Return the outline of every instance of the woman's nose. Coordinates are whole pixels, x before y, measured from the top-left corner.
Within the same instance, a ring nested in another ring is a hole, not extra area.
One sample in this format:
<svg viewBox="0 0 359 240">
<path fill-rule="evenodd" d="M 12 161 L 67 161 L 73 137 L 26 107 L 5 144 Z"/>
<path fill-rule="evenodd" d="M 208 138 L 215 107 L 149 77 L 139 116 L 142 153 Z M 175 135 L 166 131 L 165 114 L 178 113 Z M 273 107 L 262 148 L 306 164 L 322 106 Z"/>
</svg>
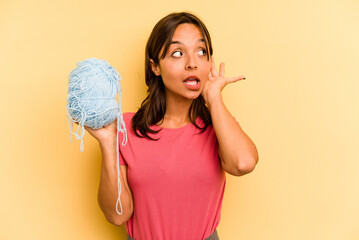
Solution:
<svg viewBox="0 0 359 240">
<path fill-rule="evenodd" d="M 186 67 L 185 65 L 186 70 L 190 70 L 197 69 L 197 65 L 195 59 L 195 57 L 193 56 L 188 56 L 187 58 Z"/>
</svg>

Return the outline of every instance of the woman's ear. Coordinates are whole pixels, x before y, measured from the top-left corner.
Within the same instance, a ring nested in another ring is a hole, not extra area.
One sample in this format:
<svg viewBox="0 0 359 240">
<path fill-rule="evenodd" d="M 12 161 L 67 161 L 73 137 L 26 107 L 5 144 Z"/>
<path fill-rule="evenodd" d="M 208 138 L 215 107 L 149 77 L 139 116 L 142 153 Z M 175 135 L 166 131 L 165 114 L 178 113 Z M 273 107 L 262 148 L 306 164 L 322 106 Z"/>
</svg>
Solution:
<svg viewBox="0 0 359 240">
<path fill-rule="evenodd" d="M 160 69 L 158 64 L 157 66 L 151 58 L 150 60 L 151 66 L 153 73 L 157 76 L 161 75 Z"/>
</svg>

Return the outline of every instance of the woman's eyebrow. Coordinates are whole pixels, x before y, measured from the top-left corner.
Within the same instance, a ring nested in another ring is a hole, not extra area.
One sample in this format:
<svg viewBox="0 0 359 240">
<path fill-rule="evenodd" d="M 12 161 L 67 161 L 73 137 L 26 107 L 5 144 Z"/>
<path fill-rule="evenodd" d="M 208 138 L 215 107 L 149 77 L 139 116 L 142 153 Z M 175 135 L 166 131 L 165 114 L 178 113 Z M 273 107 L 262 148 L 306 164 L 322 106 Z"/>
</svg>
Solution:
<svg viewBox="0 0 359 240">
<path fill-rule="evenodd" d="M 178 44 L 183 45 L 183 43 L 179 41 L 172 41 L 171 40 L 170 45 L 173 44 Z M 197 43 L 205 42 L 203 38 L 198 40 L 197 39 Z"/>
</svg>

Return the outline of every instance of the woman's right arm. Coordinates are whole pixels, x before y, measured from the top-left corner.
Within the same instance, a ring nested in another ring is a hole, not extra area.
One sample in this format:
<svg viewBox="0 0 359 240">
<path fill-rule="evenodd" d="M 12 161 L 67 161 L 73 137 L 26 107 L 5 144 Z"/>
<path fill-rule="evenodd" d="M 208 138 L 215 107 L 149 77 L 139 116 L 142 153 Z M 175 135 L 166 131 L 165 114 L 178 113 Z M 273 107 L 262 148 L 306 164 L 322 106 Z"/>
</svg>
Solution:
<svg viewBox="0 0 359 240">
<path fill-rule="evenodd" d="M 123 165 L 120 165 L 120 172 L 121 190 L 120 199 L 122 207 L 122 215 L 119 215 L 116 211 L 116 206 L 118 195 L 118 179 L 116 165 L 117 158 L 116 145 L 116 121 L 101 129 L 96 130 L 90 129 L 86 127 L 87 131 L 98 140 L 101 149 L 102 155 L 100 181 L 98 195 L 98 203 L 106 218 L 112 224 L 119 226 L 127 222 L 133 213 L 133 199 L 131 190 L 128 184 L 127 175 L 127 166 Z M 118 211 L 121 212 L 121 206 L 118 204 Z"/>
<path fill-rule="evenodd" d="M 98 199 L 99 205 L 105 216 L 108 221 L 113 224 L 118 226 L 128 221 L 131 216 L 133 212 L 133 200 L 131 191 L 128 184 L 127 177 L 127 167 L 123 165 L 120 165 L 120 170 L 121 192 L 120 199 L 123 212 L 120 216 L 116 211 L 116 206 L 118 195 L 118 179 L 116 167 L 117 156 L 116 149 L 116 139 L 115 139 L 104 142 L 100 142 L 100 146 L 102 153 L 101 171 L 99 188 L 98 195 Z M 121 207 L 118 205 L 118 211 L 121 212 Z"/>
</svg>

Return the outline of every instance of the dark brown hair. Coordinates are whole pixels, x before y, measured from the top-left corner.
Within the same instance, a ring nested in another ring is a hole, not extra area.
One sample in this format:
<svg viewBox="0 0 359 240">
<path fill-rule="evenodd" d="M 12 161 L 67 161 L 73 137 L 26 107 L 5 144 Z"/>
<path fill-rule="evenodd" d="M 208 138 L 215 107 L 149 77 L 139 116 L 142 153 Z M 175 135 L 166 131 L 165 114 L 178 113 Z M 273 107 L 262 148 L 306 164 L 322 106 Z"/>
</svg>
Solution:
<svg viewBox="0 0 359 240">
<path fill-rule="evenodd" d="M 145 82 L 148 87 L 147 92 L 147 96 L 142 103 L 139 109 L 132 118 L 132 127 L 135 133 L 139 137 L 146 137 L 152 140 L 157 140 L 150 137 L 148 133 L 156 134 L 161 130 L 155 131 L 149 127 L 163 120 L 166 109 L 166 102 L 165 87 L 161 76 L 157 76 L 153 73 L 150 60 L 152 59 L 156 65 L 159 64 L 159 60 L 164 58 L 170 45 L 174 32 L 178 25 L 185 23 L 194 24 L 200 30 L 205 41 L 205 45 L 207 53 L 207 58 L 213 55 L 212 45 L 210 35 L 205 25 L 199 18 L 192 14 L 187 12 L 181 12 L 177 13 L 172 13 L 163 18 L 155 25 L 147 42 L 145 53 Z M 191 122 L 199 129 L 203 132 L 212 122 L 209 110 L 202 95 L 201 95 L 193 101 L 189 110 L 189 117 Z M 198 116 L 203 120 L 205 127 L 199 127 L 195 121 Z M 158 55 L 163 47 L 163 52 L 161 56 Z"/>
</svg>

